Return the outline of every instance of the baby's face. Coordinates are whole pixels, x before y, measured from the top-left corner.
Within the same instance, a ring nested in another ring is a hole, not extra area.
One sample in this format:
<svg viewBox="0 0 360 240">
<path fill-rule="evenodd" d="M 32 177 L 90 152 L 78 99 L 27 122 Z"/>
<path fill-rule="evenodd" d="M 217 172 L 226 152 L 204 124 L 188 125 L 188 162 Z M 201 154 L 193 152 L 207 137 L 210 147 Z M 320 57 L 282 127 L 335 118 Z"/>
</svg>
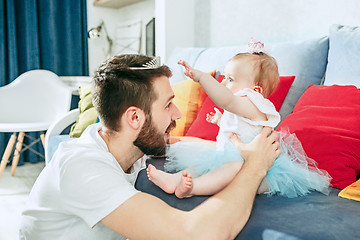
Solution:
<svg viewBox="0 0 360 240">
<path fill-rule="evenodd" d="M 225 85 L 228 88 L 234 93 L 238 92 L 238 91 L 243 89 L 248 88 L 252 89 L 254 86 L 254 79 L 255 77 L 254 66 L 253 62 L 248 59 L 244 58 L 241 59 L 231 60 L 225 65 L 224 72 L 225 77 L 221 84 Z"/>
</svg>

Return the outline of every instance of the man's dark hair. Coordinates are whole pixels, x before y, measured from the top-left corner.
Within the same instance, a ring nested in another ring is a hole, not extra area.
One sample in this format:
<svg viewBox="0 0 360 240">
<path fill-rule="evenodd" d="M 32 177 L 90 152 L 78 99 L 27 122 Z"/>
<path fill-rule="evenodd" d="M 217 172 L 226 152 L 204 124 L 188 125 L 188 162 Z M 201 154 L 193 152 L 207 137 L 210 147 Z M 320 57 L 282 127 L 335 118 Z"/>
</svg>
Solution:
<svg viewBox="0 0 360 240">
<path fill-rule="evenodd" d="M 133 67 L 141 67 L 153 59 L 153 58 L 143 55 L 128 54 L 124 55 L 115 56 L 103 63 L 95 73 L 94 78 L 94 82 L 93 103 L 98 113 L 103 125 L 112 130 L 117 132 L 121 128 L 119 119 L 122 115 L 129 107 L 134 106 L 143 110 L 146 114 L 150 114 L 152 104 L 157 98 L 157 97 L 153 88 L 153 82 L 154 78 L 163 76 L 170 77 L 171 75 L 171 71 L 168 67 L 164 65 L 160 67 L 152 69 L 130 69 Z"/>
</svg>

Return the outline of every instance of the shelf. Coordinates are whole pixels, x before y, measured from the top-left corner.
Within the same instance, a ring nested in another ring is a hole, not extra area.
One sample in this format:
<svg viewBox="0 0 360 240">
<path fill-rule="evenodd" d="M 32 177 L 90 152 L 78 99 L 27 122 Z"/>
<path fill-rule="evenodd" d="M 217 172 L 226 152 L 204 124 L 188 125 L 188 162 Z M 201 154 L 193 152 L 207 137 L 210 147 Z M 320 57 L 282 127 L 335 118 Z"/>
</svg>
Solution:
<svg viewBox="0 0 360 240">
<path fill-rule="evenodd" d="M 123 7 L 136 3 L 141 2 L 146 0 L 94 0 L 93 5 L 99 7 L 115 8 L 119 8 Z"/>
</svg>

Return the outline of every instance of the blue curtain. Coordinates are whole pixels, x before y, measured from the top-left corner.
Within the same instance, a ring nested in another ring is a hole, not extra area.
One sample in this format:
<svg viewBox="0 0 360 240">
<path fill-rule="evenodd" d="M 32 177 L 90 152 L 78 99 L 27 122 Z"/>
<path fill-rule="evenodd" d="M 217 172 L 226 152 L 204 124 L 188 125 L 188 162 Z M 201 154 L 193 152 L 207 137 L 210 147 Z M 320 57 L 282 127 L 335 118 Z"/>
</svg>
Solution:
<svg viewBox="0 0 360 240">
<path fill-rule="evenodd" d="M 88 76 L 87 27 L 86 0 L 0 0 L 0 87 L 8 84 L 21 74 L 27 71 L 35 69 L 44 69 L 52 71 L 60 76 Z M 44 160 L 30 151 L 26 151 L 20 158 L 19 165 L 23 164 L 23 161 L 35 162 Z M 0 133 L 0 154 L 2 156 L 8 141 L 10 134 Z M 40 142 L 34 149 L 43 153 L 43 148 Z M 40 135 L 36 133 L 32 137 L 37 137 Z"/>
</svg>

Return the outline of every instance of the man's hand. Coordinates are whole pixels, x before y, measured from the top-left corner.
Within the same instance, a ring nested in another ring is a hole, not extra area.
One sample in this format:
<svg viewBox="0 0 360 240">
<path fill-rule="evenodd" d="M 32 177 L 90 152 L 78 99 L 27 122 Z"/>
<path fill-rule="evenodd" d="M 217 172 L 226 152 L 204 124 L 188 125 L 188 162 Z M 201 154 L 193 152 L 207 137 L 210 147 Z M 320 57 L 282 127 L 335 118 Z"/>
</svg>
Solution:
<svg viewBox="0 0 360 240">
<path fill-rule="evenodd" d="M 275 159 L 280 155 L 281 151 L 279 148 L 280 144 L 277 140 L 277 135 L 276 131 L 274 131 L 269 127 L 264 127 L 260 134 L 255 137 L 249 144 L 245 144 L 239 139 L 237 135 L 233 133 L 229 135 L 229 140 L 235 145 L 240 152 L 245 162 L 251 164 L 257 168 L 265 170 L 266 172 L 270 169 L 273 164 Z"/>
</svg>

